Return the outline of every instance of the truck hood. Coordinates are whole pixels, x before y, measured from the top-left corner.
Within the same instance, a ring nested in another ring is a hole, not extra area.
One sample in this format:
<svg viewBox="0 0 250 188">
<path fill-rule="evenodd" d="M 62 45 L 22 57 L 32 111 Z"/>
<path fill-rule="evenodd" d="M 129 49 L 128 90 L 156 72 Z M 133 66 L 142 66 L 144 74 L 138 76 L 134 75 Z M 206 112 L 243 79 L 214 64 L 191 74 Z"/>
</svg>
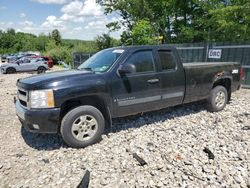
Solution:
<svg viewBox="0 0 250 188">
<path fill-rule="evenodd" d="M 43 74 L 29 77 L 23 79 L 19 79 L 17 82 L 17 86 L 27 90 L 45 89 L 54 88 L 55 88 L 62 85 L 62 84 L 66 84 L 66 82 L 75 81 L 82 81 L 82 79 L 88 75 L 93 75 L 94 73 L 90 71 L 76 70 L 70 70 L 66 71 L 60 71 Z"/>
</svg>

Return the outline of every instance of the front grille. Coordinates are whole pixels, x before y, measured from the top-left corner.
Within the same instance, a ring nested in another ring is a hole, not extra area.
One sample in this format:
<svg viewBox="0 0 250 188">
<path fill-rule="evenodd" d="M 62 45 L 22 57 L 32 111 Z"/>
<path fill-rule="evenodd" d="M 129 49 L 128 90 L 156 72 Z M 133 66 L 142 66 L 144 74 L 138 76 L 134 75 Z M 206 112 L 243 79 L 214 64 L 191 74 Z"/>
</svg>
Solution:
<svg viewBox="0 0 250 188">
<path fill-rule="evenodd" d="M 28 105 L 27 106 L 28 102 L 28 91 L 24 90 L 25 89 L 18 88 L 18 94 L 17 92 L 18 99 L 21 105 L 24 105 L 22 106 L 27 107 Z"/>
<path fill-rule="evenodd" d="M 27 92 L 19 89 L 19 91 L 18 89 L 19 93 L 25 96 L 26 96 L 27 93 L 25 93 Z"/>
<path fill-rule="evenodd" d="M 27 102 L 25 102 L 21 100 L 19 100 L 21 105 L 25 106 L 26 108 L 27 106 Z"/>
</svg>

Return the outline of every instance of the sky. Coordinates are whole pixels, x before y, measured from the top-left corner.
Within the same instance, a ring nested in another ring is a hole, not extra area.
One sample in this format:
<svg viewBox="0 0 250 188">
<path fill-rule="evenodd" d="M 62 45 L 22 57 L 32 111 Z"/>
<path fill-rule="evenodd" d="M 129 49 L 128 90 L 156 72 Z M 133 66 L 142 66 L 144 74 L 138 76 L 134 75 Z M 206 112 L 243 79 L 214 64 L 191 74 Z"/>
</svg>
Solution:
<svg viewBox="0 0 250 188">
<path fill-rule="evenodd" d="M 105 15 L 104 12 L 103 7 L 96 3 L 96 0 L 0 0 L 0 29 L 5 30 L 9 28 L 14 28 L 17 32 L 21 32 L 32 33 L 38 35 L 42 33 L 47 34 L 54 29 L 58 29 L 64 39 L 70 39 L 93 40 L 97 35 L 101 35 L 103 33 L 107 33 L 108 29 L 106 28 L 106 24 L 120 19 L 119 15 L 115 13 L 111 15 Z M 111 37 L 119 38 L 121 31 L 111 33 Z"/>
</svg>

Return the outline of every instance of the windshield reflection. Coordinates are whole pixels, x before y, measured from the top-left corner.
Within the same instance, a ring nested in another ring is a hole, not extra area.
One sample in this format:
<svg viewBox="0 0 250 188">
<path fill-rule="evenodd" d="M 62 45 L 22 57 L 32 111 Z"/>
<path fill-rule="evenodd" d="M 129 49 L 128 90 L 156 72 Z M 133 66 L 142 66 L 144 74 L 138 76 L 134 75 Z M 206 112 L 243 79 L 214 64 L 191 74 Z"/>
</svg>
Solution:
<svg viewBox="0 0 250 188">
<path fill-rule="evenodd" d="M 120 56 L 124 51 L 125 50 L 119 49 L 106 49 L 108 50 L 103 50 L 97 53 L 91 57 L 83 63 L 77 68 L 80 70 L 87 70 L 95 72 L 106 72 L 112 65 Z"/>
</svg>

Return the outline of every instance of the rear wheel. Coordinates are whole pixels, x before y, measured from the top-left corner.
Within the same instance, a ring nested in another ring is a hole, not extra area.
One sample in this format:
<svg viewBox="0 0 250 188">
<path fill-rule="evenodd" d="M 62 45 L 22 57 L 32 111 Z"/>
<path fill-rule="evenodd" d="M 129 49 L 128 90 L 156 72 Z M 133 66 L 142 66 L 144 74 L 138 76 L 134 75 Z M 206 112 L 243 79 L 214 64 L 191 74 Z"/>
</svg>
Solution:
<svg viewBox="0 0 250 188">
<path fill-rule="evenodd" d="M 12 67 L 8 68 L 7 67 L 6 73 L 8 74 L 12 74 L 16 73 L 16 69 Z"/>
<path fill-rule="evenodd" d="M 89 106 L 85 105 L 87 106 L 82 106 L 75 108 L 67 113 L 64 117 L 62 121 L 61 128 L 60 132 L 66 144 L 71 147 L 78 148 L 87 147 L 85 146 L 91 145 L 99 141 L 101 138 L 102 133 L 104 132 L 105 122 L 104 118 L 101 112 L 96 108 L 92 106 Z"/>
<path fill-rule="evenodd" d="M 220 111 L 224 109 L 227 103 L 228 99 L 228 93 L 225 87 L 221 86 L 217 86 L 211 90 L 210 93 L 208 100 L 208 110 L 212 112 L 216 112 Z"/>
<path fill-rule="evenodd" d="M 46 68 L 44 67 L 39 67 L 37 70 L 38 75 L 39 74 L 44 73 L 46 72 Z"/>
</svg>

